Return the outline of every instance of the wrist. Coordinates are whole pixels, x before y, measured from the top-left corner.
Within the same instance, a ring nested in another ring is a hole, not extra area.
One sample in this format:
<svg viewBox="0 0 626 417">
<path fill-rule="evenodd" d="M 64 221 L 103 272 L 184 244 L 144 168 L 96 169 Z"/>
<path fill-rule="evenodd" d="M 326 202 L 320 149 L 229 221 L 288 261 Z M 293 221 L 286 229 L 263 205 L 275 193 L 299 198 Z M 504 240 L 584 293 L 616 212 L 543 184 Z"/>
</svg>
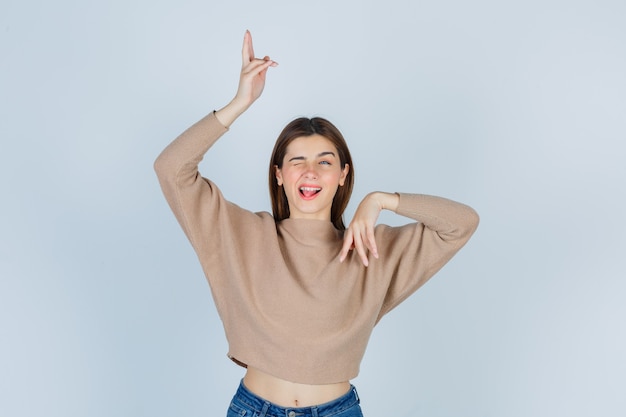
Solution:
<svg viewBox="0 0 626 417">
<path fill-rule="evenodd" d="M 370 197 L 379 206 L 380 210 L 385 210 L 396 211 L 399 204 L 399 195 L 395 193 L 379 192 L 373 192 L 368 195 L 369 199 Z"/>
<path fill-rule="evenodd" d="M 232 100 L 225 106 L 219 110 L 215 114 L 217 118 L 225 127 L 229 127 L 239 116 L 245 112 L 250 105 L 239 99 L 236 97 Z"/>
<path fill-rule="evenodd" d="M 240 114 L 244 112 L 252 105 L 253 101 L 247 100 L 238 96 L 236 96 L 230 101 L 231 102 L 227 105 L 231 107 Z"/>
</svg>

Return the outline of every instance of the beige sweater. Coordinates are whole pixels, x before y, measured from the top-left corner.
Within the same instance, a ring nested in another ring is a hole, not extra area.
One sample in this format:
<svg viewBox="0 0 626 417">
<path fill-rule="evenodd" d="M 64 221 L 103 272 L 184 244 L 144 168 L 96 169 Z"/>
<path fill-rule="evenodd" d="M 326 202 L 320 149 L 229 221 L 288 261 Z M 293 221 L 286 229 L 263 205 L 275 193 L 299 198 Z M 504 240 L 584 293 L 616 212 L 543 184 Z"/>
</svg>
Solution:
<svg viewBox="0 0 626 417">
<path fill-rule="evenodd" d="M 206 152 L 227 129 L 211 113 L 187 130 L 166 148 L 156 160 L 155 168 L 166 199 L 195 250 L 210 285 L 215 304 L 223 323 L 229 346 L 229 357 L 244 366 L 248 364 L 277 377 L 298 383 L 323 384 L 346 381 L 356 377 L 373 327 L 388 312 L 414 292 L 441 268 L 467 241 L 477 227 L 478 217 L 474 210 L 465 205 L 438 197 L 401 193 L 397 213 L 418 221 L 401 227 L 376 226 L 375 233 L 380 258 L 370 260 L 370 266 L 365 268 L 353 250 L 342 264 L 339 260 L 343 232 L 335 229 L 330 221 L 295 219 L 287 219 L 277 223 L 268 212 L 253 213 L 225 200 L 215 184 L 199 175 L 197 167 Z"/>
</svg>

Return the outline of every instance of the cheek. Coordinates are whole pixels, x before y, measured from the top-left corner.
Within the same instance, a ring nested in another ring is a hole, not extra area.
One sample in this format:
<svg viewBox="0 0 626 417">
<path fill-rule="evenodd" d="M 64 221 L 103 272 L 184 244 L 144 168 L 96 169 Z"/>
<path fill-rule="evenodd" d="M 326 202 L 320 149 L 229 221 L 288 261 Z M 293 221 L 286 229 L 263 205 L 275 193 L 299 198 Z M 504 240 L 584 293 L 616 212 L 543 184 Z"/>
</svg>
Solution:
<svg viewBox="0 0 626 417">
<path fill-rule="evenodd" d="M 283 171 L 283 181 L 288 184 L 292 184 L 296 182 L 296 181 L 299 177 L 299 174 L 293 169 L 289 169 L 291 170 L 287 170 Z"/>
<path fill-rule="evenodd" d="M 342 177 L 342 173 L 339 171 L 340 172 L 335 172 L 329 173 L 328 178 L 328 182 L 335 184 L 339 184 L 341 181 Z"/>
</svg>

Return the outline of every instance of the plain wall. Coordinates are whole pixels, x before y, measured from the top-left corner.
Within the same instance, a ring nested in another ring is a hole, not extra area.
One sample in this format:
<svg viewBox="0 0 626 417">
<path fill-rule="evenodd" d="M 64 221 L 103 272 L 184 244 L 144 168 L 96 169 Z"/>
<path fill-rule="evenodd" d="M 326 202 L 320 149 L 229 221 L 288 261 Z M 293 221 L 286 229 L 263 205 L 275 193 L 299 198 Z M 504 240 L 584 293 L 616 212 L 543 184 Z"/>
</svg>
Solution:
<svg viewBox="0 0 626 417">
<path fill-rule="evenodd" d="M 208 287 L 195 256 L 161 194 L 151 165 L 160 151 L 183 130 L 210 111 L 226 104 L 236 92 L 244 30 L 252 30 L 257 56 L 269 55 L 281 64 L 270 70 L 264 95 L 211 150 L 200 170 L 219 184 L 227 198 L 253 211 L 269 210 L 266 165 L 277 133 L 293 117 L 319 115 L 330 118 L 345 134 L 354 156 L 357 183 L 347 219 L 366 192 L 378 190 L 437 194 L 464 202 L 478 210 L 482 223 L 472 240 L 434 279 L 381 322 L 374 332 L 356 381 L 366 416 L 490 417 L 626 416 L 625 252 L 626 4 L 622 1 L 462 1 L 308 2 L 286 1 L 241 2 L 177 1 L 3 1 L 0 6 L 0 382 L 0 416 L 223 416 L 243 371 L 227 359 L 225 338 Z M 380 220 L 395 225 L 407 220 L 385 213 Z"/>
</svg>

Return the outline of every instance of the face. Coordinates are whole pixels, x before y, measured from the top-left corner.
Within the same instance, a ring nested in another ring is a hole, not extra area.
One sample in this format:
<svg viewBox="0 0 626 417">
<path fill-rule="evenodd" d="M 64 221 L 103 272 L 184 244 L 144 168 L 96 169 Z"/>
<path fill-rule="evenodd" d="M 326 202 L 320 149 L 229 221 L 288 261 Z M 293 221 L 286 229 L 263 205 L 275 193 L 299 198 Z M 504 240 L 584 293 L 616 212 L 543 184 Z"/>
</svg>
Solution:
<svg viewBox="0 0 626 417">
<path fill-rule="evenodd" d="M 276 167 L 276 177 L 279 186 L 283 187 L 289 204 L 290 218 L 303 218 L 325 220 L 330 220 L 333 199 L 339 186 L 343 186 L 349 169 L 348 163 L 342 166 L 336 147 L 327 139 L 320 135 L 315 134 L 294 139 L 287 147 L 282 168 Z"/>
</svg>

